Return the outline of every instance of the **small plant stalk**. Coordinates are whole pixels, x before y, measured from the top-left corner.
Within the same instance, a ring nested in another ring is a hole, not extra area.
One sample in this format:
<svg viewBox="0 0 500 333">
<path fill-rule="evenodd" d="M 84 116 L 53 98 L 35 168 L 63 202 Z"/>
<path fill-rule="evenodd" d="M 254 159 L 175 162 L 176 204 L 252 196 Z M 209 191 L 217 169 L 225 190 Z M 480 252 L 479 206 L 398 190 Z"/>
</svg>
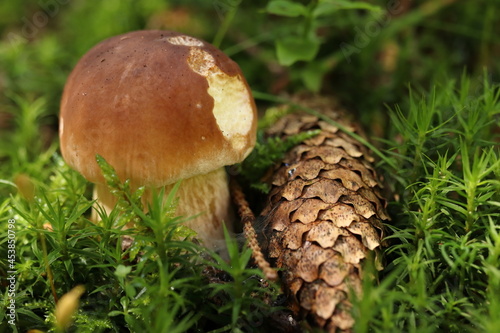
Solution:
<svg viewBox="0 0 500 333">
<path fill-rule="evenodd" d="M 43 233 L 39 233 L 40 240 L 42 247 L 44 262 L 46 270 L 47 276 L 50 286 L 52 295 L 54 299 L 55 304 L 57 304 L 59 299 L 56 290 L 53 276 L 48 259 L 48 253 L 45 236 Z"/>
</svg>

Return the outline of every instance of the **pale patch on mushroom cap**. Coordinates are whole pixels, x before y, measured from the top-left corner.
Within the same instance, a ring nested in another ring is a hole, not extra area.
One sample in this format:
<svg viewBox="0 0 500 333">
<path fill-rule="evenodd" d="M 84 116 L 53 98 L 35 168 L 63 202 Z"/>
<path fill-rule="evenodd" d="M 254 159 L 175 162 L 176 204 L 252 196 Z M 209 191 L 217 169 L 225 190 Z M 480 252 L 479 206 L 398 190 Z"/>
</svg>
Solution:
<svg viewBox="0 0 500 333">
<path fill-rule="evenodd" d="M 103 183 L 103 178 L 95 160 L 95 155 L 100 154 L 115 168 L 121 179 L 131 179 L 133 184 L 160 186 L 172 183 L 179 179 L 209 172 L 223 166 L 240 162 L 247 156 L 255 144 L 256 130 L 256 108 L 249 88 L 237 64 L 213 46 L 194 38 L 173 32 L 153 30 L 149 31 L 137 31 L 113 37 L 98 44 L 83 56 L 69 76 L 62 96 L 60 117 L 62 126 L 60 130 L 61 151 L 68 164 L 80 172 L 89 180 L 95 183 Z"/>
<path fill-rule="evenodd" d="M 197 73 L 207 78 L 209 84 L 208 93 L 213 97 L 214 101 L 213 113 L 215 117 L 220 130 L 223 134 L 231 143 L 232 147 L 236 150 L 242 150 L 245 146 L 247 137 L 252 128 L 254 113 L 247 86 L 240 75 L 230 76 L 225 73 L 216 66 L 213 56 L 209 53 L 199 48 L 192 47 L 190 51 L 188 62 L 189 66 Z M 250 151 L 245 153 L 246 156 Z M 249 150 L 253 149 L 250 146 Z"/>
</svg>

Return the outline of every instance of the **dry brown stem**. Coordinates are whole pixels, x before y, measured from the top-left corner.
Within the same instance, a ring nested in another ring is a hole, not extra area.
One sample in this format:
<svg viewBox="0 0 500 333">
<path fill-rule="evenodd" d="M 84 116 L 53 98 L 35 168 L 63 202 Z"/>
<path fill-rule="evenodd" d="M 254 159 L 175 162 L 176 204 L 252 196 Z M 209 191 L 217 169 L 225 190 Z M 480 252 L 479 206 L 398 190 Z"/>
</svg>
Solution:
<svg viewBox="0 0 500 333">
<path fill-rule="evenodd" d="M 233 200 L 238 209 L 238 213 L 242 221 L 244 234 L 252 251 L 252 256 L 255 262 L 262 271 L 267 280 L 276 281 L 278 278 L 276 271 L 272 268 L 265 258 L 263 254 L 257 238 L 257 235 L 253 226 L 255 221 L 255 217 L 251 209 L 239 184 L 233 179 L 231 182 L 231 188 Z"/>
</svg>

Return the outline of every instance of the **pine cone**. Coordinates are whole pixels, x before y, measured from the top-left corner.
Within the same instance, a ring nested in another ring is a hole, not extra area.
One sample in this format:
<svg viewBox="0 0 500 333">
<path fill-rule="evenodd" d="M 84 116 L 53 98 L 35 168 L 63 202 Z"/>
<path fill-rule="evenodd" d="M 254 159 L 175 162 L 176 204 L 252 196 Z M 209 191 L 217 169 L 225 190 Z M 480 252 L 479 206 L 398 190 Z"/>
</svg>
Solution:
<svg viewBox="0 0 500 333">
<path fill-rule="evenodd" d="M 370 251 L 380 250 L 383 230 L 383 222 L 389 219 L 385 209 L 386 202 L 381 195 L 382 187 L 372 166 L 373 160 L 366 147 L 347 134 L 315 116 L 304 113 L 292 113 L 282 118 L 267 131 L 267 135 L 283 137 L 314 129 L 321 129 L 320 134 L 300 144 L 287 153 L 283 161 L 272 174 L 272 186 L 267 205 L 261 214 L 266 221 L 265 234 L 269 237 L 264 243 L 264 250 L 275 267 L 280 268 L 282 281 L 290 297 L 292 310 L 308 318 L 309 322 L 330 332 L 349 332 L 354 324 L 350 311 L 352 307 L 349 297 L 350 289 L 361 294 L 361 265 Z M 354 131 L 360 133 L 350 124 L 345 122 L 345 116 L 330 99 L 318 101 L 316 97 L 315 102 L 306 102 L 307 106 L 316 110 Z"/>
</svg>

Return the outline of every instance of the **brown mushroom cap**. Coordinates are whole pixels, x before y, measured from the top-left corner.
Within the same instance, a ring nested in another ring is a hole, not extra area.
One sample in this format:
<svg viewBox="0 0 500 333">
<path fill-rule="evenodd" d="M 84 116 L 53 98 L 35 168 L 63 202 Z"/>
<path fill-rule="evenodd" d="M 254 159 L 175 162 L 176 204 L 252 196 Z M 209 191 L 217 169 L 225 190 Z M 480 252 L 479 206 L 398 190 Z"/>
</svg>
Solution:
<svg viewBox="0 0 500 333">
<path fill-rule="evenodd" d="M 65 86 L 61 103 L 60 120 L 61 151 L 66 162 L 95 184 L 105 181 L 95 160 L 96 153 L 102 155 L 116 170 L 121 179 L 129 179 L 136 185 L 161 186 L 172 183 L 179 179 L 206 173 L 218 168 L 240 162 L 249 154 L 255 143 L 256 119 L 256 108 L 249 88 L 238 65 L 213 46 L 195 38 L 169 31 L 135 31 L 107 39 L 94 47 L 83 56 L 70 75 Z"/>
</svg>

